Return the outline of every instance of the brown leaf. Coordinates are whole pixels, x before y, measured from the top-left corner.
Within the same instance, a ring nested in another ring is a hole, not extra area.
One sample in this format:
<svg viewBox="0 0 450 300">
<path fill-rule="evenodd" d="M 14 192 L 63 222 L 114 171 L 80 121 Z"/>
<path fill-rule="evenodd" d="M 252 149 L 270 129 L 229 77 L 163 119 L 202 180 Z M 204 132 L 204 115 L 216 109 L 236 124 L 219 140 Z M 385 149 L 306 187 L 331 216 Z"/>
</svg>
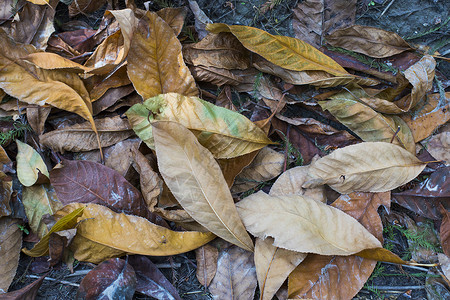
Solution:
<svg viewBox="0 0 450 300">
<path fill-rule="evenodd" d="M 302 299 L 306 298 L 315 299 L 350 299 L 356 295 L 370 276 L 377 262 L 352 255 L 353 256 L 325 256 L 309 254 L 307 258 L 293 271 L 289 277 L 289 299 Z M 353 193 L 349 195 L 343 195 L 331 205 L 348 213 L 353 217 L 360 221 L 363 225 L 379 239 L 382 239 L 382 223 L 377 211 L 378 207 L 382 205 L 389 208 L 390 198 L 389 193 L 374 194 L 372 193 Z"/>
<path fill-rule="evenodd" d="M 128 257 L 128 262 L 134 269 L 137 278 L 136 291 L 146 295 L 157 299 L 172 300 L 181 300 L 180 296 L 175 288 L 170 282 L 161 272 L 157 267 L 148 257 L 140 255 L 134 255 Z"/>
<path fill-rule="evenodd" d="M 18 225 L 20 224 L 20 220 L 9 217 L 0 217 L 0 280 L 0 295 L 7 292 L 9 287 L 13 280 L 19 263 L 20 250 L 22 246 L 22 233 Z"/>
<path fill-rule="evenodd" d="M 426 164 L 418 159 L 411 153 L 400 147 L 389 143 L 377 142 L 364 142 L 359 144 L 353 145 L 338 149 L 326 156 L 319 159 L 311 165 L 308 175 L 312 179 L 303 184 L 303 188 L 310 188 L 323 184 L 327 184 L 332 188 L 342 194 L 347 194 L 355 191 L 374 192 L 383 192 L 392 190 L 414 179 L 425 168 Z"/>
<path fill-rule="evenodd" d="M 235 86 L 243 83 L 243 79 L 236 74 L 229 70 L 219 68 L 211 67 L 196 66 L 189 68 L 195 80 L 200 81 L 209 82 L 215 85 L 219 86 L 226 85 L 230 85 Z"/>
<path fill-rule="evenodd" d="M 50 173 L 50 181 L 56 192 L 59 200 L 65 205 L 71 203 L 77 202 L 82 203 L 95 203 L 104 205 L 116 211 L 146 217 L 149 213 L 139 191 L 114 170 L 100 164 L 88 161 L 77 161 L 63 160 L 63 167 L 54 169 Z"/>
<path fill-rule="evenodd" d="M 103 262 L 90 271 L 82 280 L 78 289 L 77 292 L 76 298 L 91 299 L 100 298 L 105 295 L 113 295 L 118 298 L 123 299 L 127 299 L 132 298 L 136 287 L 136 275 L 134 269 L 127 262 L 127 260 L 117 258 L 113 258 Z"/>
<path fill-rule="evenodd" d="M 410 45 L 397 34 L 393 32 L 386 31 L 381 29 L 368 26 L 357 25 L 353 25 L 343 29 L 339 29 L 326 37 L 327 42 L 333 46 L 342 48 L 367 55 L 371 57 L 382 58 L 392 56 L 409 50 L 413 50 Z"/>
<path fill-rule="evenodd" d="M 13 187 L 12 178 L 8 178 L 1 170 L 0 173 L 0 218 L 10 216 L 12 212 L 12 210 L 10 206 L 10 201 L 11 195 L 13 192 Z M 0 150 L 0 154 L 2 150 L 2 148 L 1 147 Z"/>
<path fill-rule="evenodd" d="M 217 270 L 216 274 L 208 289 L 215 299 L 228 299 L 253 300 L 257 282 L 255 266 L 253 259 L 253 253 L 235 246 L 230 246 L 230 247 L 223 249 L 219 254 L 217 265 Z"/>
<path fill-rule="evenodd" d="M 51 111 L 51 107 L 37 107 L 33 108 L 27 108 L 26 111 L 27 116 L 27 120 L 32 128 L 36 133 L 36 134 L 40 135 L 44 132 L 45 122 L 47 118 Z"/>
<path fill-rule="evenodd" d="M 219 253 L 217 248 L 208 244 L 196 249 L 197 273 L 196 271 L 197 278 L 202 285 L 206 288 L 209 286 L 215 275 L 217 270 L 218 257 Z"/>
<path fill-rule="evenodd" d="M 441 219 L 441 215 L 439 211 L 439 202 L 447 209 L 450 209 L 450 179 L 448 175 L 450 170 L 450 166 L 449 167 L 441 168 L 431 174 L 430 177 L 411 189 L 400 192 L 396 192 L 392 194 L 394 202 L 420 215 L 436 220 Z"/>
<path fill-rule="evenodd" d="M 112 106 L 117 103 L 123 102 L 123 98 L 133 93 L 135 88 L 130 84 L 115 88 L 108 89 L 100 98 L 93 103 L 93 115 L 96 115 Z"/>
<path fill-rule="evenodd" d="M 127 65 L 120 67 L 113 72 L 105 75 L 95 75 L 90 77 L 84 81 L 89 92 L 94 106 L 95 102 L 93 101 L 98 101 L 109 89 L 114 88 L 130 85 L 132 84 L 128 77 L 127 72 Z M 143 99 L 139 99 L 140 101 Z"/>
<path fill-rule="evenodd" d="M 450 132 L 446 131 L 433 136 L 431 138 L 426 144 L 427 151 L 437 160 L 441 160 L 446 162 L 446 164 L 450 164 Z"/>
<path fill-rule="evenodd" d="M 188 96 L 194 96 L 198 95 L 198 91 L 196 87 L 195 82 L 184 62 L 181 51 L 181 45 L 170 26 L 165 22 L 155 13 L 147 12 L 144 19 L 140 20 L 137 28 L 134 33 L 128 57 L 128 75 L 138 93 L 145 99 L 164 93 L 175 92 Z"/>
<path fill-rule="evenodd" d="M 187 12 L 187 11 L 186 7 L 176 7 L 178 8 L 170 7 L 166 7 L 156 12 L 158 16 L 164 20 L 174 31 L 175 35 L 178 36 L 182 30 Z"/>
<path fill-rule="evenodd" d="M 264 240 L 257 238 L 255 246 L 255 263 L 258 281 L 260 289 L 260 300 L 268 300 L 272 299 L 276 292 L 277 292 L 291 272 L 304 260 L 307 254 L 298 252 L 291 251 L 273 246 L 273 238 L 268 237 Z"/>
<path fill-rule="evenodd" d="M 253 251 L 253 243 L 239 217 L 230 192 L 220 169 L 212 154 L 198 142 L 195 136 L 186 128 L 178 123 L 166 121 L 153 122 L 153 131 L 155 142 L 156 153 L 158 160 L 159 171 L 173 194 L 182 207 L 199 223 L 220 237 L 245 249 Z"/>
<path fill-rule="evenodd" d="M 85 123 L 77 124 L 52 131 L 44 134 L 40 136 L 40 143 L 52 149 L 52 150 L 64 153 L 66 151 L 76 152 L 83 151 L 88 151 L 98 149 L 97 136 L 95 132 L 91 128 L 90 124 L 86 122 Z M 107 147 L 115 144 L 128 138 L 134 134 L 129 122 L 125 119 L 121 119 L 119 115 L 111 118 L 96 119 L 95 122 L 98 134 L 102 147 Z"/>
<path fill-rule="evenodd" d="M 446 255 L 450 257 L 450 213 L 448 209 L 446 209 L 442 206 L 440 206 L 440 210 L 443 217 L 440 229 L 440 238 L 443 251 Z"/>
<path fill-rule="evenodd" d="M 10 292 L 2 295 L 1 296 L 3 300 L 32 300 L 36 299 L 38 291 L 44 280 L 47 275 L 48 274 L 44 274 L 43 276 L 19 290 Z"/>
<path fill-rule="evenodd" d="M 259 152 L 258 150 L 251 152 L 243 155 L 228 159 L 216 159 L 221 169 L 228 186 L 231 187 L 234 182 L 236 177 L 245 167 L 249 166 Z"/>
<path fill-rule="evenodd" d="M 325 34 L 328 34 L 334 30 L 340 28 L 353 24 L 355 20 L 356 8 L 356 0 L 344 1 L 346 0 L 306 0 L 298 4 L 296 8 L 293 9 L 294 16 L 293 17 L 292 24 L 295 35 L 295 37 L 308 43 L 318 48 L 323 44 L 323 38 Z"/>
<path fill-rule="evenodd" d="M 69 15 L 72 17 L 77 15 L 81 13 L 86 14 L 91 13 L 101 8 L 106 2 L 106 0 L 74 0 L 69 6 Z"/>
</svg>

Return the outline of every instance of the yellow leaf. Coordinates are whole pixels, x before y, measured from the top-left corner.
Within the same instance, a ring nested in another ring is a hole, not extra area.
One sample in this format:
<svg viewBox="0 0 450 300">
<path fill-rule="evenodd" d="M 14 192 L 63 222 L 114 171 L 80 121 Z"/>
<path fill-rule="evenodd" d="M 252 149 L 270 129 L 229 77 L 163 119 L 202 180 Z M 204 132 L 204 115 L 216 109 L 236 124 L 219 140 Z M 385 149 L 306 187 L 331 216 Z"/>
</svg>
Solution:
<svg viewBox="0 0 450 300">
<path fill-rule="evenodd" d="M 141 104 L 136 104 L 129 109 L 126 114 L 135 132 L 150 148 L 154 149 L 154 144 L 151 123 L 153 120 L 175 121 L 190 129 L 197 137 L 200 143 L 211 151 L 216 158 L 230 158 L 243 155 L 252 152 L 272 143 L 263 131 L 244 116 L 240 114 L 224 108 L 216 106 L 208 102 L 196 97 L 188 97 L 173 93 L 169 93 L 156 96 L 147 100 Z"/>
<path fill-rule="evenodd" d="M 47 255 L 49 250 L 49 241 L 51 233 L 57 232 L 63 230 L 70 229 L 74 228 L 77 223 L 77 219 L 82 213 L 85 208 L 85 204 L 77 206 L 78 207 L 65 215 L 55 223 L 49 232 L 44 236 L 41 239 L 37 244 L 35 244 L 33 248 L 29 250 L 25 248 L 22 249 L 23 252 L 28 255 L 33 257 L 37 257 Z"/>
<path fill-rule="evenodd" d="M 315 253 L 325 255 L 350 255 L 368 249 L 382 247 L 381 242 L 356 220 L 345 213 L 335 208 L 318 201 L 297 195 L 279 196 L 270 196 L 261 191 L 247 197 L 236 204 L 239 213 L 248 231 L 259 238 L 274 237 L 274 246 L 294 251 L 308 253 Z"/>
<path fill-rule="evenodd" d="M 71 249 L 74 253 L 75 258 L 82 261 L 99 262 L 112 257 L 109 255 L 113 252 L 115 257 L 129 253 L 156 256 L 166 256 L 178 254 L 193 250 L 205 244 L 215 238 L 215 235 L 211 233 L 191 232 L 178 232 L 156 225 L 141 217 L 120 213 L 116 213 L 104 206 L 96 204 L 88 204 L 85 209 L 79 220 L 79 224 L 77 227 L 77 233 L 74 239 Z M 56 216 L 63 216 L 71 211 L 85 206 L 85 204 L 77 203 L 71 203 L 56 213 Z M 98 251 L 103 248 L 105 251 Z"/>
<path fill-rule="evenodd" d="M 151 12 L 147 12 L 144 18 L 140 20 L 137 28 L 134 33 L 128 57 L 128 75 L 136 90 L 145 100 L 163 93 L 175 92 L 187 96 L 195 96 L 199 94 L 194 79 L 190 73 L 184 62 L 181 50 L 181 45 L 170 26 L 155 13 Z"/>
<path fill-rule="evenodd" d="M 19 181 L 25 186 L 31 186 L 37 182 L 40 173 L 44 175 L 48 178 L 49 177 L 49 173 L 45 164 L 41 156 L 30 146 L 18 140 L 16 140 L 18 151 L 17 158 L 16 156 L 17 164 L 17 170 Z"/>
<path fill-rule="evenodd" d="M 260 55 L 269 61 L 288 70 L 300 71 L 313 70 L 321 70 L 336 76 L 348 75 L 348 72 L 332 59 L 307 43 L 295 38 L 284 36 L 274 36 L 262 30 L 252 27 L 237 25 L 229 25 L 221 23 L 207 24 L 206 29 L 213 33 L 230 32 L 237 37 L 244 47 Z"/>
<path fill-rule="evenodd" d="M 368 192 L 382 192 L 389 191 L 407 183 L 416 177 L 425 168 L 426 164 L 418 159 L 412 154 L 401 147 L 393 144 L 381 142 L 365 142 L 341 148 L 311 164 L 309 171 L 309 180 L 303 184 L 303 188 L 310 188 L 323 184 L 327 184 L 332 188 L 342 194 L 348 194 L 355 191 Z"/>
<path fill-rule="evenodd" d="M 160 122 L 153 123 L 153 127 L 159 170 L 166 183 L 179 203 L 195 220 L 206 228 L 220 237 L 244 249 L 253 251 L 253 243 L 237 213 L 232 196 L 219 166 L 210 152 L 200 144 L 192 133 L 182 125 L 174 122 Z"/>
</svg>

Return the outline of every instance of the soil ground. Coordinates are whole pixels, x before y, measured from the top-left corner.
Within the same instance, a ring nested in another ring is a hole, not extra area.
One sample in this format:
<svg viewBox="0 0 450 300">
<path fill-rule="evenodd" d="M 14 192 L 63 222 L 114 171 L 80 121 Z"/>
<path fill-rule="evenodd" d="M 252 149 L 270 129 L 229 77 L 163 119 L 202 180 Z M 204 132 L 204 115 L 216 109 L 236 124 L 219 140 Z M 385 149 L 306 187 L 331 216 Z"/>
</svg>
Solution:
<svg viewBox="0 0 450 300">
<path fill-rule="evenodd" d="M 395 32 L 411 43 L 420 44 L 428 46 L 444 55 L 450 53 L 450 0 L 406 0 L 384 1 L 372 1 L 364 0 L 358 2 L 358 11 L 356 23 L 376 27 Z M 299 1 L 281 0 L 275 8 L 261 15 L 261 7 L 267 1 L 261 0 L 198 0 L 199 6 L 213 22 L 219 22 L 252 26 L 260 28 L 274 34 L 294 36 L 291 24 L 292 14 L 292 8 L 296 6 Z M 410 293 L 404 293 L 406 289 L 390 291 L 372 288 L 372 286 L 385 287 L 405 286 L 414 287 L 424 286 L 426 271 L 418 269 L 404 268 L 395 265 L 379 264 L 376 273 L 354 299 L 428 299 L 425 289 L 408 289 Z M 164 264 L 162 271 L 178 290 L 180 295 L 184 299 L 212 299 L 211 295 L 204 290 L 197 280 L 195 274 L 196 268 L 195 256 L 192 252 L 187 254 L 155 259 L 155 263 Z M 74 299 L 77 287 L 84 275 L 72 276 L 65 265 L 50 271 L 48 276 L 56 281 L 45 280 L 38 293 L 37 299 Z M 16 277 L 10 290 L 16 290 L 34 281 L 36 276 L 40 276 L 39 271 L 35 270 L 39 263 L 34 262 L 32 258 L 22 255 Z M 389 241 L 395 245 L 393 252 L 403 256 L 408 250 L 407 242 L 400 232 L 395 232 L 395 241 Z M 450 64 L 438 60 L 437 69 L 450 79 Z M 103 12 L 101 11 L 85 18 L 88 22 L 93 23 L 100 20 Z M 80 263 L 74 266 L 76 274 L 83 270 L 93 268 L 90 264 Z M 58 6 L 59 21 L 65 22 L 65 8 Z M 176 6 L 185 5 L 180 0 L 173 1 L 167 0 L 169 4 Z M 152 3 L 157 8 L 161 8 L 164 0 L 157 0 Z M 145 296 L 135 296 L 135 299 L 152 299 Z M 406 211 L 394 205 L 393 210 Z M 383 14 L 382 13 L 390 3 L 392 3 L 388 10 Z M 188 21 L 193 23 L 192 15 L 188 16 Z"/>
</svg>

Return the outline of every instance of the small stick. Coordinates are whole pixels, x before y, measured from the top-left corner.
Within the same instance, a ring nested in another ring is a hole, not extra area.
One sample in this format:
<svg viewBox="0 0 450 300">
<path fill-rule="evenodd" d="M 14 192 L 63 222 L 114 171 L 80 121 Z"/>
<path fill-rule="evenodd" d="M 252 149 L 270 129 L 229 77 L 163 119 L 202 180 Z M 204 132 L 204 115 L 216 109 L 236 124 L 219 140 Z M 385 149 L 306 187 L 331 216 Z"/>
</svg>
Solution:
<svg viewBox="0 0 450 300">
<path fill-rule="evenodd" d="M 379 290 L 392 291 L 411 290 L 418 290 L 426 288 L 423 286 L 368 286 L 368 288 Z"/>
<path fill-rule="evenodd" d="M 383 11 L 379 17 L 379 18 L 383 16 L 394 2 L 396 0 L 392 0 Z"/>
<path fill-rule="evenodd" d="M 58 280 L 54 278 L 46 277 L 45 276 L 44 280 L 52 281 L 67 285 L 74 286 L 74 287 L 78 287 L 81 285 L 67 281 L 62 280 Z M 31 275 L 27 275 L 24 277 L 30 278 L 37 279 L 41 278 L 41 276 Z"/>
<path fill-rule="evenodd" d="M 390 142 L 390 143 L 394 143 L 393 142 L 395 138 L 399 132 L 401 128 L 400 127 L 399 125 Z"/>
</svg>

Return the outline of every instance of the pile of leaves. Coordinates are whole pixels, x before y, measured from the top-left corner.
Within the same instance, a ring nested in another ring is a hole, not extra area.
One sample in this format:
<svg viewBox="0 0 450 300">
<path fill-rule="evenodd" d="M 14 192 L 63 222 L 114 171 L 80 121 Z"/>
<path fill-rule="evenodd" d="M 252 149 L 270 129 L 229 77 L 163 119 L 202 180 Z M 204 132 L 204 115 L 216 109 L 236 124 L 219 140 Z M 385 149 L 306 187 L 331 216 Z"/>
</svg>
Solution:
<svg viewBox="0 0 450 300">
<path fill-rule="evenodd" d="M 130 0 L 122 10 L 112 0 L 97 29 L 68 22 L 64 31 L 55 32 L 54 17 L 57 1 L 30 1 L 5 1 L 0 32 L 0 82 L 4 137 L 0 149 L 1 177 L 0 228 L 0 291 L 6 293 L 15 275 L 21 251 L 31 257 L 47 256 L 49 268 L 65 263 L 71 269 L 75 261 L 99 264 L 82 280 L 76 297 L 87 298 L 109 294 L 128 300 L 137 292 L 159 299 L 182 299 L 150 259 L 155 256 L 169 256 L 196 250 L 198 280 L 217 299 L 253 299 L 258 285 L 260 299 L 330 299 L 352 299 L 368 280 L 378 261 L 417 266 L 417 261 L 406 261 L 383 247 L 383 226 L 378 209 L 389 212 L 392 201 L 437 223 L 443 253 L 439 257 L 443 272 L 449 277 L 450 236 L 449 167 L 444 164 L 449 154 L 449 103 L 448 80 L 435 69 L 439 54 L 423 52 L 394 33 L 370 27 L 351 24 L 354 17 L 342 23 L 344 28 L 332 28 L 326 19 L 319 34 L 310 31 L 303 39 L 272 35 L 258 28 L 209 22 L 194 0 L 188 2 L 195 19 L 195 26 L 185 26 L 186 8 L 166 8 L 156 11 L 140 9 Z M 68 10 L 70 16 L 89 13 L 105 5 L 106 1 L 73 2 Z M 28 287 L 5 295 L 33 297 L 46 275 Z M 296 16 L 308 15 L 308 1 L 301 2 L 296 9 Z M 30 248 L 22 248 L 23 229 L 30 231 L 25 240 L 36 243 Z M 362 58 L 387 68 L 376 68 L 361 62 Z M 309 28 L 313 21 L 299 23 L 300 16 L 295 26 Z M 436 267 L 437 258 L 420 261 Z"/>
</svg>

